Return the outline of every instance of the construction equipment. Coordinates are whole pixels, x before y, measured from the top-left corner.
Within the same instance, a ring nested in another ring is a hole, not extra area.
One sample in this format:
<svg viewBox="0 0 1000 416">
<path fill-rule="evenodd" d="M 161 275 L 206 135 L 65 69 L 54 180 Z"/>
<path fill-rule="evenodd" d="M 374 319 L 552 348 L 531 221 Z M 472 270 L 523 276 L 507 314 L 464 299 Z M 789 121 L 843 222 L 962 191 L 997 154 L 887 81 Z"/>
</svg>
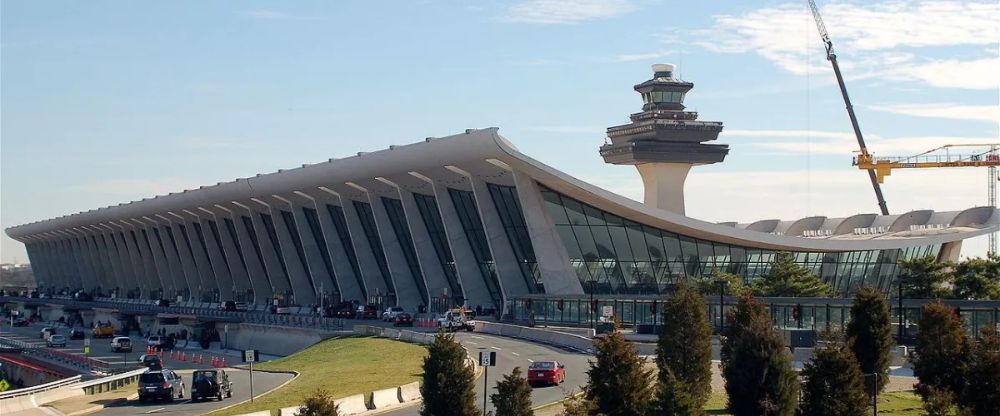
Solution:
<svg viewBox="0 0 1000 416">
<path fill-rule="evenodd" d="M 904 156 L 876 157 L 870 154 L 862 154 L 856 158 L 855 163 L 858 168 L 875 172 L 878 183 L 883 183 L 885 177 L 890 176 L 893 169 L 922 168 L 971 167 L 989 167 L 988 188 L 988 206 L 997 207 L 997 183 L 1000 179 L 997 175 L 997 169 L 1000 165 L 1000 144 L 949 144 L 911 156 Z M 997 233 L 989 233 L 988 252 L 992 254 L 997 254 Z M 966 152 L 953 153 L 952 149 L 973 149 Z"/>
<path fill-rule="evenodd" d="M 441 317 L 437 319 L 437 326 L 444 329 L 449 332 L 453 332 L 459 330 L 473 331 L 475 327 L 475 322 L 472 318 L 470 312 L 465 310 L 464 308 L 458 308 L 454 309 L 450 309 Z"/>
<path fill-rule="evenodd" d="M 826 50 L 828 62 L 830 61 L 836 76 L 843 99 L 856 137 L 860 148 L 861 157 L 870 157 L 847 91 L 846 87 L 837 59 L 833 46 L 832 41 L 825 27 L 817 6 L 813 0 L 808 0 L 812 13 Z M 878 178 L 874 169 L 869 169 L 868 171 L 871 183 L 875 192 L 879 207 L 882 215 L 890 215 L 882 192 Z"/>
</svg>

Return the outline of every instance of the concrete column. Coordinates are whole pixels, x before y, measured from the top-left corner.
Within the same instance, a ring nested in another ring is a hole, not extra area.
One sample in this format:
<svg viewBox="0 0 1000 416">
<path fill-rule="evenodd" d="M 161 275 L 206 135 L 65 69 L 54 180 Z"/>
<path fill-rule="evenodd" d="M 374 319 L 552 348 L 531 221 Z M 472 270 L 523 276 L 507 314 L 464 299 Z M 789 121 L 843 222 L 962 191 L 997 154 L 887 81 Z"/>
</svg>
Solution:
<svg viewBox="0 0 1000 416">
<path fill-rule="evenodd" d="M 357 271 L 352 267 L 346 250 L 351 250 L 358 257 L 357 250 L 356 235 L 351 235 L 349 226 L 347 232 L 349 241 L 345 244 L 331 217 L 330 211 L 327 206 L 342 206 L 339 196 L 331 191 L 322 189 L 310 195 L 300 192 L 296 194 L 312 199 L 313 207 L 317 212 L 322 233 L 322 237 L 326 243 L 328 253 L 333 263 L 334 273 L 343 300 L 363 300 L 368 298 L 365 280 L 362 274 L 366 271 L 361 267 L 359 258 Z"/>
<path fill-rule="evenodd" d="M 505 230 L 485 181 L 476 177 L 470 177 L 480 215 L 495 263 L 499 281 L 505 305 L 508 297 L 529 293 L 525 280 L 521 273 L 516 256 L 515 256 Z"/>
<path fill-rule="evenodd" d="M 121 294 L 119 292 L 120 297 L 125 298 L 128 291 L 135 288 L 140 285 L 138 278 L 134 270 L 131 259 L 120 228 L 113 223 L 111 224 L 102 224 L 108 232 L 111 239 L 113 249 L 114 249 L 120 263 L 123 277 Z"/>
<path fill-rule="evenodd" d="M 131 219 L 127 221 L 131 224 L 136 235 L 139 249 L 142 254 L 146 269 L 149 274 L 150 287 L 148 291 L 149 299 L 157 299 L 153 296 L 153 292 L 160 296 L 166 293 L 168 289 L 166 283 L 169 278 L 169 270 L 164 259 L 162 250 L 159 245 L 149 226 L 144 220 L 136 219 Z"/>
<path fill-rule="evenodd" d="M 294 295 L 294 304 L 303 306 L 318 304 L 316 289 L 313 283 L 312 271 L 308 266 L 304 251 L 301 260 L 295 246 L 296 241 L 301 245 L 301 239 L 294 220 L 294 214 L 291 210 L 290 201 L 277 195 L 270 198 L 263 198 L 257 199 L 270 213 L 274 229 L 278 242 L 276 249 L 283 258 L 288 279 Z M 286 224 L 283 212 L 289 212 L 293 217 L 292 231 Z"/>
<path fill-rule="evenodd" d="M 108 271 L 109 282 L 111 286 L 105 287 L 105 294 L 109 295 L 112 290 L 123 287 L 124 277 L 120 268 L 120 263 L 117 258 L 107 235 L 107 231 L 97 226 L 91 226 L 95 237 L 98 250 L 101 254 L 101 258 L 105 265 L 105 270 Z"/>
<path fill-rule="evenodd" d="M 77 258 L 80 263 L 82 288 L 88 290 L 97 286 L 96 281 L 96 275 L 94 271 L 90 256 L 82 242 L 82 238 L 79 232 L 74 229 L 66 230 L 72 237 L 70 240 L 76 254 Z"/>
<path fill-rule="evenodd" d="M 173 220 L 163 215 L 154 215 L 158 220 L 160 233 L 160 237 L 166 249 L 167 259 L 175 279 L 175 284 L 178 291 L 188 294 L 183 301 L 189 301 L 193 299 L 198 288 L 197 273 L 191 263 L 191 259 L 189 250 L 183 239 L 182 235 Z"/>
<path fill-rule="evenodd" d="M 221 205 L 215 205 L 209 209 L 199 208 L 203 211 L 211 212 L 216 226 L 212 236 L 222 245 L 221 253 L 225 258 L 233 284 L 232 290 L 234 297 L 241 296 L 252 290 L 256 290 L 250 273 L 245 250 L 240 238 L 239 227 L 236 223 L 236 217 L 230 209 Z M 250 303 L 257 303 L 255 292 L 252 298 L 246 300 Z M 260 301 L 262 303 L 271 295 L 268 291 Z M 226 224 L 233 223 L 232 229 Z"/>
<path fill-rule="evenodd" d="M 340 292 L 339 286 L 324 262 L 323 255 L 329 255 L 329 253 L 321 253 L 321 248 L 316 244 L 317 240 L 321 240 L 329 247 L 322 234 L 315 236 L 311 227 L 310 227 L 303 211 L 303 207 L 308 204 L 311 208 L 315 207 L 315 201 L 305 193 L 297 192 L 296 194 L 285 197 L 274 195 L 275 199 L 285 202 L 287 209 L 293 216 L 296 234 L 298 235 L 312 280 L 312 285 L 315 291 L 316 298 L 313 303 L 318 303 L 323 292 L 328 293 Z M 331 269 L 333 266 L 333 258 L 329 257 Z M 321 212 L 317 211 L 317 217 L 322 216 Z"/>
<path fill-rule="evenodd" d="M 153 255 L 145 236 L 142 233 L 144 226 L 140 223 L 129 220 L 120 220 L 119 222 L 125 227 L 127 237 L 139 260 L 142 264 L 143 280 L 145 283 L 143 290 L 143 299 L 153 299 L 152 293 L 159 291 L 162 287 Z"/>
<path fill-rule="evenodd" d="M 109 277 L 110 271 L 107 270 L 104 261 L 102 261 L 100 254 L 96 245 L 96 239 L 94 233 L 86 227 L 80 227 L 76 229 L 81 235 L 82 239 L 85 243 L 86 250 L 91 259 L 91 263 L 95 269 L 97 287 L 104 289 L 109 287 Z"/>
<path fill-rule="evenodd" d="M 267 206 L 252 200 L 238 202 L 248 212 L 247 216 L 251 219 L 260 250 L 261 259 L 272 290 L 275 296 L 293 293 L 291 284 L 287 275 L 281 264 L 282 259 L 278 259 L 280 247 L 275 247 L 262 218 L 261 214 L 271 215 Z M 272 223 L 276 220 L 271 216 Z"/>
<path fill-rule="evenodd" d="M 392 281 L 397 296 L 397 305 L 409 310 L 416 310 L 420 304 L 428 305 L 427 301 L 421 294 L 416 281 L 423 278 L 412 274 L 402 251 L 401 243 L 397 238 L 388 217 L 381 196 L 392 197 L 396 195 L 379 193 L 368 191 L 368 196 L 374 215 L 376 227 L 378 231 L 388 263 Z"/>
<path fill-rule="evenodd" d="M 239 244 L 244 255 L 245 262 L 254 292 L 254 303 L 261 305 L 270 305 L 276 291 L 281 291 L 272 286 L 263 261 L 257 251 L 251 239 L 251 231 L 256 239 L 258 235 L 257 226 L 252 217 L 257 215 L 245 205 L 234 201 L 231 213 L 233 223 L 239 239 Z M 250 218 L 253 230 L 248 230 L 245 225 L 243 217 Z"/>
<path fill-rule="evenodd" d="M 122 221 L 115 222 L 120 228 L 122 237 L 125 242 L 125 247 L 132 262 L 132 267 L 137 284 L 140 288 L 139 294 L 139 298 L 148 298 L 148 291 L 155 286 L 150 278 L 149 273 L 146 269 L 146 264 L 137 244 L 137 239 L 133 237 L 134 227 L 129 223 Z"/>
<path fill-rule="evenodd" d="M 448 184 L 435 181 L 433 188 L 440 213 L 456 265 L 457 272 L 462 286 L 467 305 L 493 305 L 493 300 L 489 292 L 485 279 L 490 278 L 482 273 L 476 258 L 471 248 L 471 244 L 465 232 L 449 191 Z M 459 177 L 461 182 L 452 186 L 460 186 L 467 191 L 471 191 L 467 178 Z"/>
<path fill-rule="evenodd" d="M 234 300 L 237 289 L 233 276 L 232 267 L 227 257 L 224 246 L 221 240 L 223 233 L 228 233 L 223 224 L 221 229 L 215 213 L 204 208 L 199 207 L 196 211 L 187 211 L 189 215 L 197 215 L 204 240 L 204 246 L 215 277 L 221 301 Z M 236 262 L 243 267 L 237 253 L 233 253 Z M 248 279 L 242 287 L 243 292 L 250 287 Z M 245 269 L 243 272 L 245 278 Z"/>
<path fill-rule="evenodd" d="M 183 210 L 180 212 L 170 212 L 169 214 L 175 218 L 181 230 L 182 237 L 189 247 L 191 256 L 191 262 L 193 265 L 197 276 L 197 280 L 199 288 L 196 300 L 199 302 L 205 302 L 204 296 L 208 296 L 212 302 L 220 301 L 214 297 L 219 290 L 218 283 L 211 263 L 201 239 L 195 226 L 201 227 L 198 215 L 188 210 Z"/>
<path fill-rule="evenodd" d="M 361 224 L 353 202 L 355 199 L 368 203 L 369 199 L 367 193 L 347 187 L 320 188 L 334 190 L 340 197 L 341 205 L 356 253 L 369 299 L 378 294 L 388 294 L 389 290 L 382 276 L 375 259 L 375 254 Z"/>
<path fill-rule="evenodd" d="M 684 183 L 690 169 L 693 165 L 680 163 L 646 163 L 635 165 L 643 181 L 644 187 L 644 204 L 673 212 L 685 216 L 684 189 Z"/>
<path fill-rule="evenodd" d="M 547 293 L 570 294 L 584 294 L 582 284 L 570 264 L 568 253 L 561 239 L 556 230 L 555 225 L 549 214 L 537 183 L 527 175 L 513 171 L 519 201 L 521 205 L 545 290 Z"/>
<path fill-rule="evenodd" d="M 155 241 L 153 249 L 158 252 L 163 265 L 163 269 L 166 273 L 161 275 L 162 282 L 164 285 L 164 298 L 175 301 L 179 291 L 182 291 L 186 286 L 185 279 L 178 260 L 176 256 L 176 251 L 166 232 L 162 220 L 155 220 L 150 217 L 142 217 L 151 223 L 148 235 L 151 242 Z"/>
<path fill-rule="evenodd" d="M 32 266 L 33 273 L 38 284 L 46 280 L 47 270 L 43 263 L 45 263 L 44 256 L 41 252 L 39 241 L 32 236 L 23 237 L 22 243 L 24 243 L 29 262 Z M 36 265 L 41 266 L 36 268 Z"/>
<path fill-rule="evenodd" d="M 71 270 L 73 274 L 70 277 L 67 284 L 71 292 L 83 286 L 84 273 L 85 273 L 81 258 L 73 243 L 74 237 L 72 234 L 65 230 L 60 230 L 59 232 L 63 238 L 61 242 L 65 250 L 72 265 Z"/>
<path fill-rule="evenodd" d="M 421 271 L 422 282 L 427 291 L 427 298 L 423 301 L 430 307 L 430 298 L 439 297 L 445 295 L 449 298 L 456 295 L 449 285 L 443 268 L 422 215 L 416 203 L 413 190 L 426 195 L 434 196 L 433 188 L 430 184 L 413 177 L 391 178 L 391 183 L 396 189 L 407 220 L 407 224 Z M 463 293 L 457 294 L 464 297 Z"/>
</svg>

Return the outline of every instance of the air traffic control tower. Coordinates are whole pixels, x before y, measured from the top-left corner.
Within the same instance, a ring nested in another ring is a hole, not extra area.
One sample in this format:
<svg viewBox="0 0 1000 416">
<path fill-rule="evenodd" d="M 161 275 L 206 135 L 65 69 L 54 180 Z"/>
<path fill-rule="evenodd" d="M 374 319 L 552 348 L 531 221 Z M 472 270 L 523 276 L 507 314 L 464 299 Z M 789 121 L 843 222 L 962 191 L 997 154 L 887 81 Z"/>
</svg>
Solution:
<svg viewBox="0 0 1000 416">
<path fill-rule="evenodd" d="M 705 144 L 716 139 L 723 128 L 722 122 L 698 121 L 696 112 L 686 111 L 683 103 L 685 95 L 695 84 L 674 78 L 675 65 L 669 64 L 657 64 L 652 66 L 653 78 L 635 86 L 635 90 L 641 94 L 643 101 L 642 112 L 630 115 L 631 123 L 607 128 L 607 135 L 612 143 L 601 146 L 600 152 L 606 163 L 636 166 L 644 183 L 644 204 L 685 215 L 684 183 L 691 166 L 722 162 L 730 149 L 724 144 Z"/>
</svg>

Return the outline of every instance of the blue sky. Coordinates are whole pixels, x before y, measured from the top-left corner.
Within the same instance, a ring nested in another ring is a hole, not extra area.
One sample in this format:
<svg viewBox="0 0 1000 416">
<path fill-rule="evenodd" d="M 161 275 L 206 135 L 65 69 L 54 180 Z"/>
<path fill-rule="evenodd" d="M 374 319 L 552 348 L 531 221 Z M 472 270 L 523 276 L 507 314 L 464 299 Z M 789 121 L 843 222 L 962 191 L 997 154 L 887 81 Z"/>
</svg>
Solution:
<svg viewBox="0 0 1000 416">
<path fill-rule="evenodd" d="M 805 1 L 726 1 L 616 0 L 255 2 L 251 1 L 92 2 L 4 0 L 0 5 L 0 135 L 0 224 L 4 227 L 351 154 L 460 132 L 467 128 L 495 126 L 522 151 L 557 168 L 624 195 L 641 200 L 641 181 L 631 167 L 604 165 L 597 152 L 606 127 L 623 123 L 641 104 L 631 86 L 650 77 L 650 63 L 679 63 L 681 77 L 696 84 L 685 103 L 703 118 L 726 123 L 719 142 L 732 146 L 726 163 L 694 169 L 687 184 L 687 214 L 710 221 L 742 221 L 822 215 L 838 216 L 877 211 L 865 174 L 849 166 L 855 145 L 846 113 Z M 840 58 L 868 145 L 875 154 L 912 154 L 944 144 L 1000 142 L 1000 7 L 996 1 L 916 1 L 819 1 Z M 917 209 L 957 210 L 986 203 L 987 171 L 980 169 L 896 171 L 884 186 L 890 209 L 897 213 Z M 3 235 L 1 260 L 25 262 L 24 247 Z M 964 254 L 983 255 L 985 239 L 967 242 Z"/>
</svg>

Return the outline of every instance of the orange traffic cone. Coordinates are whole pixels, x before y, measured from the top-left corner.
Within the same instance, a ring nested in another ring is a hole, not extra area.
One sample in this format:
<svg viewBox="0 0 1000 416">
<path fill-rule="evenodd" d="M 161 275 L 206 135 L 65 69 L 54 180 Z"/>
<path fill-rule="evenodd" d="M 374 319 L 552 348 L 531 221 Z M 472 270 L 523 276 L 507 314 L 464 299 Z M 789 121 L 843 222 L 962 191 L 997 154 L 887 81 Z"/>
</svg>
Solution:
<svg viewBox="0 0 1000 416">
<path fill-rule="evenodd" d="M 217 357 L 215 357 L 213 356 L 210 363 L 212 368 L 216 367 L 217 363 Z"/>
<path fill-rule="evenodd" d="M 219 366 L 222 367 L 227 367 L 227 363 L 225 357 L 223 357 Z"/>
</svg>

